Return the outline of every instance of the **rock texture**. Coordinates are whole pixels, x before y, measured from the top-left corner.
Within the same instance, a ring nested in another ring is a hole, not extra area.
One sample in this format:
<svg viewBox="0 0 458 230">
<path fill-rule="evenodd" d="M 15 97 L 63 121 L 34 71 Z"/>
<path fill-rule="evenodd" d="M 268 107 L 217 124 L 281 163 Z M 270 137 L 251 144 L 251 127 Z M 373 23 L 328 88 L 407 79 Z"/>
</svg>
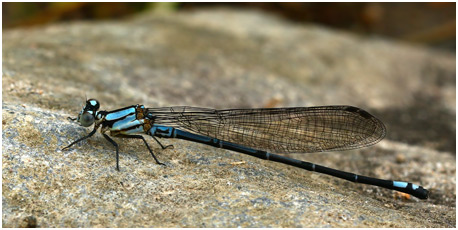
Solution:
<svg viewBox="0 0 458 230">
<path fill-rule="evenodd" d="M 91 22 L 77 22 L 25 29 L 7 30 L 3 32 L 2 123 L 2 227 L 307 227 L 456 227 L 455 116 L 456 81 L 455 54 L 442 53 L 378 38 L 367 38 L 310 25 L 297 25 L 257 12 L 219 9 L 167 15 L 145 15 L 119 21 Z M 374 146 L 360 150 L 290 156 L 327 166 L 374 177 L 402 180 L 420 184 L 431 191 L 431 199 L 423 201 L 381 188 L 356 184 L 236 153 L 180 140 L 163 140 L 164 144 L 173 144 L 175 148 L 163 150 L 148 138 L 158 157 L 166 166 L 157 165 L 139 140 L 119 140 L 121 171 L 116 172 L 114 149 L 100 134 L 65 151 L 60 149 L 91 131 L 67 120 L 68 116 L 76 117 L 86 97 L 99 99 L 102 109 L 110 110 L 133 104 L 144 104 L 149 107 L 183 105 L 228 108 L 304 106 L 332 104 L 347 104 L 362 107 L 383 120 L 389 130 L 386 139 Z"/>
</svg>

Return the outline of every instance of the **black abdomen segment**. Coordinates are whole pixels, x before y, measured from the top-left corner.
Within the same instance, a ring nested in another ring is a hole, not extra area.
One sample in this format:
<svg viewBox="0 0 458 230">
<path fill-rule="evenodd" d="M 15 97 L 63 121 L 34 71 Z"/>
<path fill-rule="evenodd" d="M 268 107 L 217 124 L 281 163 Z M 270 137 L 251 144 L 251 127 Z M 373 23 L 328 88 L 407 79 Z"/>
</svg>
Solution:
<svg viewBox="0 0 458 230">
<path fill-rule="evenodd" d="M 242 153 L 263 159 L 282 163 L 300 168 L 333 176 L 353 182 L 372 185 L 382 187 L 389 189 L 395 190 L 409 194 L 421 199 L 427 199 L 429 191 L 422 187 L 411 183 L 379 179 L 355 174 L 330 168 L 312 163 L 299 160 L 263 151 L 250 148 L 236 144 L 205 136 L 195 134 L 170 127 L 156 125 L 150 130 L 149 134 L 155 136 L 166 138 L 176 138 L 195 142 Z"/>
</svg>

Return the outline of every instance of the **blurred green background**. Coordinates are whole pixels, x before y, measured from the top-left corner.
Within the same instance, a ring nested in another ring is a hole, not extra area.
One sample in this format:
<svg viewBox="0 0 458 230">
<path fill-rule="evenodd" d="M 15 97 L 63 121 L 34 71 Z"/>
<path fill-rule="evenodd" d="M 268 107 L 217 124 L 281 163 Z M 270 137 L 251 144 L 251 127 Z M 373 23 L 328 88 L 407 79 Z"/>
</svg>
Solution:
<svg viewBox="0 0 458 230">
<path fill-rule="evenodd" d="M 380 36 L 455 52 L 456 48 L 456 3 L 351 3 L 124 3 L 120 2 L 116 3 L 67 2 L 61 3 L 57 2 L 51 3 L 28 3 L 12 2 L 10 3 L 2 3 L 3 30 L 12 28 L 36 26 L 63 21 L 80 20 L 96 20 L 119 19 L 148 11 L 159 12 L 175 12 L 196 10 L 200 8 L 223 7 L 229 7 L 239 9 L 255 9 L 267 12 L 298 23 L 312 23 L 369 36 Z"/>
</svg>

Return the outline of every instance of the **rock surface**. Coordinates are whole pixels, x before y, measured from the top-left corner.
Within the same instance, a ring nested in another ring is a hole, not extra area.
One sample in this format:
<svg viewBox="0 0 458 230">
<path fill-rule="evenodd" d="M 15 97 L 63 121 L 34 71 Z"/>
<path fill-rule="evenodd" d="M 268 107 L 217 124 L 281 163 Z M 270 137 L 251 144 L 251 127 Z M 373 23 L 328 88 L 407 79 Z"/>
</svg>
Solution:
<svg viewBox="0 0 458 230">
<path fill-rule="evenodd" d="M 167 15 L 145 15 L 120 21 L 66 23 L 36 28 L 9 30 L 3 32 L 2 123 L 2 217 L 3 227 L 308 227 L 456 227 L 455 125 L 456 81 L 455 55 L 397 43 L 379 38 L 366 38 L 309 25 L 298 26 L 254 11 L 235 11 L 223 9 Z M 67 116 L 76 116 L 84 102 L 85 96 L 99 99 L 103 110 L 110 110 L 133 104 L 144 104 L 148 107 L 186 105 L 220 108 L 275 107 L 347 104 L 364 108 L 385 122 L 388 132 L 386 139 L 374 146 L 359 150 L 301 155 L 296 153 L 292 157 L 363 175 L 414 182 L 431 190 L 431 196 L 426 202 L 381 188 L 357 184 L 232 152 L 180 140 L 163 140 L 163 144 L 173 144 L 175 148 L 162 150 L 149 139 L 158 157 L 166 166 L 157 165 L 139 140 L 119 140 L 121 172 L 115 170 L 114 148 L 99 134 L 65 151 L 60 149 L 91 131 L 66 120 Z"/>
</svg>

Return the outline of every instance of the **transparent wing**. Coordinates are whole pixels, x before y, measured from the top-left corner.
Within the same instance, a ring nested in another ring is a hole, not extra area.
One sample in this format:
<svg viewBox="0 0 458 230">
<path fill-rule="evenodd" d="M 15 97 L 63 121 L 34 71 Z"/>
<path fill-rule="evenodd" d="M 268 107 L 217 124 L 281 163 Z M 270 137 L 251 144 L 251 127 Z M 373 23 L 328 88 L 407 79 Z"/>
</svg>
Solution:
<svg viewBox="0 0 458 230">
<path fill-rule="evenodd" d="M 177 107 L 147 108 L 148 115 L 156 124 L 174 127 L 194 133 L 207 136 L 261 150 L 280 153 L 304 153 L 337 150 L 345 150 L 359 148 L 375 144 L 385 137 L 386 129 L 382 122 L 364 110 L 350 106 L 330 106 L 283 108 L 239 109 L 218 110 L 194 107 L 177 106 Z"/>
</svg>

